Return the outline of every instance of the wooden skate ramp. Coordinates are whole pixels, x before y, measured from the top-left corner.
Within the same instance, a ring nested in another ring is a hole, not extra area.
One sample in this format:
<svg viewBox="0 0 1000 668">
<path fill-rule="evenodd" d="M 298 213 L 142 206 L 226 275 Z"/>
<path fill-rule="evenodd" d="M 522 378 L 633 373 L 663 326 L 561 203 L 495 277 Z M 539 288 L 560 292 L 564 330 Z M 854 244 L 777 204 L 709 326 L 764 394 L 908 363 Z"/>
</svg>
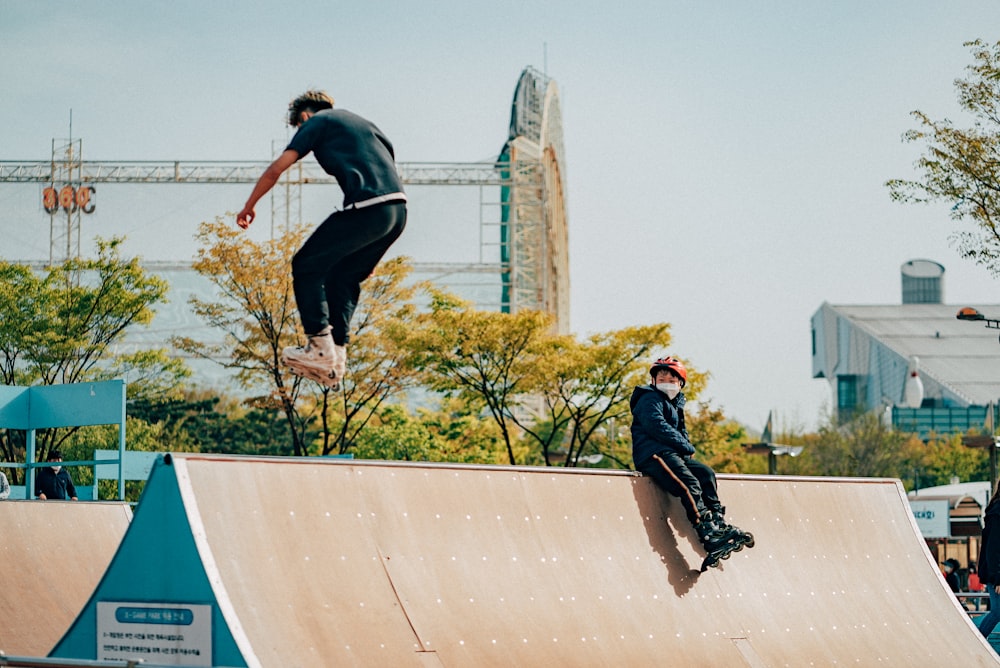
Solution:
<svg viewBox="0 0 1000 668">
<path fill-rule="evenodd" d="M 0 590 L 0 650 L 8 655 L 45 655 L 54 647 L 87 602 L 109 564 L 127 528 L 132 515 L 126 503 L 0 500 L 0 572 L 2 579 Z"/>
<path fill-rule="evenodd" d="M 720 491 L 732 522 L 755 534 L 757 547 L 736 553 L 719 568 L 699 573 L 703 555 L 678 503 L 637 475 L 541 468 L 473 467 L 177 455 L 155 468 L 127 538 L 90 605 L 107 600 L 213 603 L 213 665 L 282 666 L 506 666 L 998 666 L 998 659 L 951 595 L 917 532 L 902 488 L 897 481 L 768 477 L 721 477 Z M 52 656 L 94 659 L 93 609 L 84 612 Z M 181 514 L 191 532 L 186 538 L 171 528 Z M 180 591 L 203 580 L 212 592 Z M 196 561 L 179 552 L 187 548 L 198 552 Z"/>
</svg>

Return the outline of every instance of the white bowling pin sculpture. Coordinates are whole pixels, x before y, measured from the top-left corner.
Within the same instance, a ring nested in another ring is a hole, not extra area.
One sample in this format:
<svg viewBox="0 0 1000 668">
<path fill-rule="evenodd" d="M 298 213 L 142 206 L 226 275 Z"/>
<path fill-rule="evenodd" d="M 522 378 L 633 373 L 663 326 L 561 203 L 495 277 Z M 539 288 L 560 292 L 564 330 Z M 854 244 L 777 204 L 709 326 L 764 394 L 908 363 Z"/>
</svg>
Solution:
<svg viewBox="0 0 1000 668">
<path fill-rule="evenodd" d="M 906 380 L 904 385 L 903 406 L 910 408 L 919 408 L 922 404 L 924 397 L 924 389 L 922 381 L 919 375 L 919 359 L 915 356 L 909 357 L 909 366 Z"/>
</svg>

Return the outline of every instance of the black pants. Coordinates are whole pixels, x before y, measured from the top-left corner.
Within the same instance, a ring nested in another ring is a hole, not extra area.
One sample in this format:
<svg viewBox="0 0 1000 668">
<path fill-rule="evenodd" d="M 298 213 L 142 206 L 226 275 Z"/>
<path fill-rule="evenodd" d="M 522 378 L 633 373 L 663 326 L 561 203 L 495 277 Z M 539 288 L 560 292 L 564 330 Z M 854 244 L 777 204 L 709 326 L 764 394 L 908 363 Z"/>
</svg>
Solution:
<svg viewBox="0 0 1000 668">
<path fill-rule="evenodd" d="M 656 484 L 669 494 L 678 497 L 691 523 L 698 524 L 706 510 L 722 512 L 722 506 L 719 499 L 715 472 L 709 466 L 691 458 L 685 459 L 673 451 L 664 450 L 638 465 L 636 469 L 652 478 Z"/>
<path fill-rule="evenodd" d="M 316 334 L 330 324 L 335 344 L 346 345 L 349 341 L 350 323 L 360 295 L 360 285 L 372 272 L 388 249 L 405 228 L 407 212 L 405 202 L 391 202 L 359 209 L 350 209 L 333 213 L 312 234 L 295 255 L 292 261 L 293 288 L 304 332 L 308 335 Z"/>
</svg>

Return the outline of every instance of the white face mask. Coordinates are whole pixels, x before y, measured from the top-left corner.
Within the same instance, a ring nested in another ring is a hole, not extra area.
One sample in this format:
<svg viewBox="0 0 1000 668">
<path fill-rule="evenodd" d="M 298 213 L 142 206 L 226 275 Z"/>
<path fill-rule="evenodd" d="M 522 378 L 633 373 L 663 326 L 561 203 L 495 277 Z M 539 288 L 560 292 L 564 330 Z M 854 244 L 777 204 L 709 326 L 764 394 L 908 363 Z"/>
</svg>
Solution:
<svg viewBox="0 0 1000 668">
<path fill-rule="evenodd" d="M 53 472 L 58 473 L 61 469 L 63 467 L 59 466 L 53 466 L 51 467 L 53 471 Z"/>
<path fill-rule="evenodd" d="M 680 391 L 681 388 L 679 384 L 675 383 L 657 383 L 655 386 L 657 390 L 662 392 L 667 395 L 670 400 L 674 399 Z"/>
</svg>

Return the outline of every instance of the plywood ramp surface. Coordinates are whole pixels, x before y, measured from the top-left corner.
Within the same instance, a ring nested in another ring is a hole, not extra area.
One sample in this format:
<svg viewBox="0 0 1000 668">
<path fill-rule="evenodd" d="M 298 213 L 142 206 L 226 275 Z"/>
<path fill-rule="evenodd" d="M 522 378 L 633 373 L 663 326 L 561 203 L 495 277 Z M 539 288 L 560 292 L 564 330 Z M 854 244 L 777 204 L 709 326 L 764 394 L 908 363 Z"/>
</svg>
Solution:
<svg viewBox="0 0 1000 668">
<path fill-rule="evenodd" d="M 0 650 L 6 654 L 44 656 L 63 635 L 87 601 L 112 559 L 133 515 L 126 503 L 17 500 L 0 501 L 0 572 L 2 579 L 0 590 Z"/>
<path fill-rule="evenodd" d="M 919 537 L 901 486 L 897 481 L 721 476 L 720 493 L 732 522 L 755 534 L 757 546 L 734 554 L 721 568 L 699 573 L 703 555 L 678 503 L 640 476 L 558 470 L 244 459 L 179 456 L 174 459 L 182 497 L 221 607 L 250 665 L 467 666 L 996 666 L 1000 663 L 948 590 Z"/>
</svg>

